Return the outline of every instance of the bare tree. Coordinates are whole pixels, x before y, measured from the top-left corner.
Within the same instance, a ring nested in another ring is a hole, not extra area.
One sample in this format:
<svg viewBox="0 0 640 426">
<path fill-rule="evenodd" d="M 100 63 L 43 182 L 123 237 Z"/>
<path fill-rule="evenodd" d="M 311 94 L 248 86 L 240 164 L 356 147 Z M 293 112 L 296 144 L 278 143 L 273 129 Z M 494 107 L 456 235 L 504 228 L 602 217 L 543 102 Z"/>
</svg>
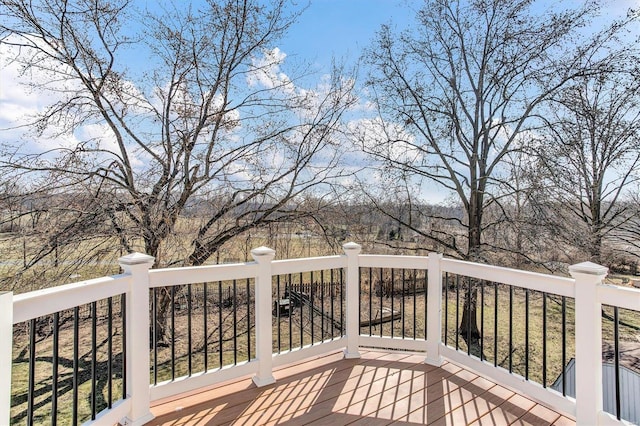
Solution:
<svg viewBox="0 0 640 426">
<path fill-rule="evenodd" d="M 452 2 L 441 0 L 434 0 L 426 3 L 417 13 L 418 28 L 395 36 L 389 26 L 382 26 L 373 48 L 366 52 L 365 59 L 372 67 L 369 84 L 381 117 L 375 121 L 382 136 L 362 138 L 364 149 L 389 167 L 389 172 L 396 172 L 399 181 L 434 183 L 455 194 L 467 214 L 460 224 L 467 231 L 465 241 L 448 241 L 438 236 L 428 236 L 463 258 L 481 259 L 482 233 L 486 225 L 483 221 L 483 210 L 496 201 L 492 193 L 503 172 L 501 165 L 506 155 L 521 148 L 515 143 L 522 134 L 540 125 L 535 116 L 542 104 L 577 76 L 600 72 L 601 63 L 594 56 L 627 21 L 597 35 L 578 48 L 573 37 L 597 11 L 596 5 L 590 1 L 580 8 L 560 11 L 546 10 L 544 14 L 534 14 L 529 0 L 511 1 Z"/>
<path fill-rule="evenodd" d="M 637 59 L 632 56 L 625 62 L 617 62 L 614 66 L 619 67 L 626 65 L 625 69 L 591 78 L 585 77 L 577 80 L 555 97 L 548 115 L 550 123 L 537 149 L 537 155 L 547 171 L 549 187 L 556 203 L 565 210 L 555 216 L 565 225 L 563 229 L 576 246 L 588 253 L 592 261 L 599 263 L 607 262 L 603 257 L 603 247 L 606 241 L 614 244 L 617 233 L 636 217 L 627 193 L 640 179 L 640 82 L 637 77 Z M 575 226 L 576 221 L 584 226 Z"/>
<path fill-rule="evenodd" d="M 340 125 L 343 114 L 353 103 L 352 80 L 338 67 L 311 90 L 298 87 L 309 75 L 289 76 L 282 70 L 284 55 L 274 46 L 299 14 L 284 0 L 267 3 L 254 0 L 207 1 L 200 11 L 189 5 L 161 4 L 153 11 L 136 11 L 128 1 L 50 1 L 2 0 L 1 42 L 18 53 L 11 60 L 21 65 L 24 83 L 57 99 L 28 126 L 38 135 L 66 141 L 43 153 L 15 150 L 3 159 L 3 167 L 30 172 L 33 179 L 43 179 L 52 191 L 70 196 L 80 191 L 91 196 L 91 210 L 80 215 L 82 227 L 66 230 L 81 236 L 90 220 L 101 226 L 108 225 L 126 252 L 134 250 L 139 239 L 146 253 L 156 257 L 156 265 L 178 264 L 201 265 L 232 238 L 269 223 L 312 215 L 302 202 L 306 193 L 323 192 L 340 177 Z M 186 209 L 198 206 L 205 215 L 189 238 L 185 252 L 172 253 L 167 245 Z M 160 291 L 156 337 L 164 339 L 170 298 L 167 291 Z M 128 68 L 132 56 L 150 53 L 141 70 Z M 137 35 L 127 23 L 134 21 L 145 30 Z"/>
<path fill-rule="evenodd" d="M 342 76 L 339 68 L 312 90 L 298 89 L 297 80 L 281 71 L 283 56 L 273 45 L 297 17 L 283 0 L 266 4 L 252 0 L 211 1 L 196 11 L 190 6 L 162 5 L 160 12 L 136 11 L 128 1 L 109 2 L 80 0 L 67 2 L 2 1 L 1 41 L 19 53 L 12 59 L 21 65 L 26 86 L 54 94 L 57 100 L 29 125 L 40 136 L 71 140 L 44 153 L 17 151 L 3 160 L 5 167 L 19 168 L 56 184 L 60 191 L 74 192 L 79 187 L 92 194 L 100 220 L 106 220 L 126 251 L 133 249 L 131 242 L 141 238 L 145 252 L 156 257 L 156 264 L 176 262 L 197 265 L 206 261 L 220 246 L 242 232 L 275 221 L 307 214 L 298 200 L 307 191 L 321 190 L 339 175 L 338 131 L 343 112 L 354 102 L 351 92 L 352 80 Z M 203 221 L 191 242 L 190 251 L 177 258 L 158 249 L 174 231 L 179 217 L 189 205 L 206 204 L 207 220 Z M 151 52 L 143 70 L 132 70 L 127 66 L 132 54 Z M 133 20 L 146 28 L 142 34 L 132 34 L 126 23 Z"/>
<path fill-rule="evenodd" d="M 374 137 L 365 134 L 361 138 L 364 150 L 382 162 L 398 182 L 407 182 L 409 193 L 419 194 L 424 184 L 434 184 L 450 192 L 464 208 L 465 218 L 452 218 L 464 231 L 464 239 L 427 233 L 414 227 L 415 231 L 436 242 L 453 254 L 466 259 L 483 260 L 483 233 L 490 224 L 485 221 L 484 212 L 498 201 L 495 192 L 503 174 L 502 166 L 505 156 L 522 148 L 516 142 L 524 132 L 533 130 L 542 123 L 534 116 L 550 97 L 578 76 L 601 72 L 601 51 L 622 27 L 633 20 L 633 16 L 587 39 L 580 37 L 580 31 L 598 12 L 597 3 L 589 1 L 575 9 L 553 10 L 538 4 L 544 11 L 536 13 L 531 0 L 490 0 L 453 2 L 446 0 L 429 0 L 417 13 L 417 27 L 396 36 L 388 25 L 382 27 L 372 48 L 365 53 L 365 60 L 371 67 L 369 86 L 380 117 L 372 122 L 378 128 Z M 466 335 L 468 317 L 475 318 L 475 310 L 465 308 L 460 331 Z M 472 327 L 472 336 L 477 335 L 477 327 Z"/>
<path fill-rule="evenodd" d="M 545 182 L 547 174 L 532 156 L 524 155 L 520 152 L 513 152 L 504 157 L 502 167 L 506 178 L 501 180 L 494 197 L 496 201 L 485 213 L 485 220 L 492 226 L 487 226 L 484 232 L 485 251 L 492 251 L 492 261 L 504 264 L 505 266 L 522 268 L 528 265 L 542 266 L 553 272 L 557 272 L 559 256 L 563 253 L 563 247 L 557 237 L 559 231 L 552 219 L 553 215 L 551 195 Z M 532 142 L 528 140 L 521 144 L 528 147 Z"/>
<path fill-rule="evenodd" d="M 630 219 L 620 226 L 616 233 L 616 239 L 619 244 L 618 250 L 626 254 L 630 258 L 629 263 L 629 273 L 633 275 L 638 275 L 640 271 L 638 264 L 640 260 L 640 186 L 636 186 L 634 190 L 630 191 L 630 200 L 627 202 L 629 210 L 629 215 Z"/>
</svg>

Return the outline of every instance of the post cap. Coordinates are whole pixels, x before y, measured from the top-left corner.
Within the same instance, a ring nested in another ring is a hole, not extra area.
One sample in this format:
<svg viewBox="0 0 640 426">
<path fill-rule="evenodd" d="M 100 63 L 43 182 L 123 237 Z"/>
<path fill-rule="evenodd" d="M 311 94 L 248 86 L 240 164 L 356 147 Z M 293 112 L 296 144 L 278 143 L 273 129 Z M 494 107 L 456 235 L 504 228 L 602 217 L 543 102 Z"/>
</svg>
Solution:
<svg viewBox="0 0 640 426">
<path fill-rule="evenodd" d="M 360 253 L 362 246 L 354 242 L 348 242 L 342 245 L 344 251 L 356 251 L 356 253 Z"/>
<path fill-rule="evenodd" d="M 605 276 L 608 272 L 608 268 L 604 266 L 588 261 L 573 265 L 569 266 L 569 271 L 571 275 L 578 274 L 584 274 L 601 276 Z"/>
<path fill-rule="evenodd" d="M 341 247 L 345 250 L 361 250 L 362 248 L 363 247 L 359 244 L 352 241 L 347 242 L 349 243 L 344 243 Z"/>
<path fill-rule="evenodd" d="M 135 252 L 119 258 L 118 261 L 120 265 L 125 265 L 151 264 L 155 261 L 155 257 L 142 253 Z"/>
<path fill-rule="evenodd" d="M 275 250 L 265 246 L 262 246 L 251 250 L 251 255 L 256 259 L 257 257 L 270 256 L 272 257 L 275 256 Z"/>
</svg>

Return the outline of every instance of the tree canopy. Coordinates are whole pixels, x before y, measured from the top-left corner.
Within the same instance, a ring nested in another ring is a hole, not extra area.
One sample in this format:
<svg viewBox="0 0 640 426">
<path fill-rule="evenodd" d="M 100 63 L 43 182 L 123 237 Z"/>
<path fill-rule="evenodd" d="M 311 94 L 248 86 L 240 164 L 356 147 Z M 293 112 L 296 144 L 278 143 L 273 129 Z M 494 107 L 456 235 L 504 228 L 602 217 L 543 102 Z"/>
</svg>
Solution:
<svg viewBox="0 0 640 426">
<path fill-rule="evenodd" d="M 338 67 L 314 87 L 298 87 L 298 80 L 306 73 L 288 74 L 281 68 L 285 56 L 274 46 L 300 13 L 284 0 L 266 3 L 252 0 L 210 1 L 197 8 L 168 3 L 151 10 L 138 10 L 131 1 L 2 1 L 1 43 L 11 48 L 31 89 L 50 93 L 54 101 L 29 124 L 34 132 L 67 141 L 45 152 L 6 146 L 1 166 L 15 174 L 27 172 L 42 179 L 36 188 L 35 179 L 30 190 L 72 194 L 77 191 L 92 193 L 92 202 L 81 215 L 118 236 L 123 249 L 131 251 L 134 238 L 142 238 L 145 251 L 160 262 L 203 263 L 227 241 L 246 230 L 275 221 L 310 214 L 303 197 L 321 187 L 324 193 L 341 175 L 339 146 L 341 118 L 354 102 L 352 79 Z M 177 220 L 187 207 L 196 205 L 208 214 L 192 237 L 191 246 L 182 259 L 159 259 L 159 248 L 176 229 Z M 131 69 L 127 63 L 136 52 L 149 55 L 142 69 Z M 144 32 L 133 34 L 128 23 L 135 21 Z M 56 238 L 57 244 L 64 244 L 64 238 Z"/>
<path fill-rule="evenodd" d="M 460 257 L 480 259 L 483 245 L 482 232 L 492 225 L 484 219 L 485 211 L 501 202 L 498 189 L 505 176 L 503 165 L 507 156 L 520 152 L 530 132 L 535 132 L 541 123 L 537 115 L 554 94 L 578 77 L 601 74 L 620 52 L 606 49 L 616 41 L 616 34 L 634 18 L 629 18 L 593 35 L 585 36 L 584 29 L 598 13 L 598 3 L 586 2 L 577 8 L 551 9 L 529 0 L 510 1 L 505 0 L 454 2 L 443 0 L 428 0 L 418 9 L 416 26 L 397 35 L 389 25 L 382 26 L 372 47 L 363 55 L 370 68 L 368 84 L 380 117 L 372 122 L 373 132 L 361 132 L 359 136 L 364 150 L 387 166 L 387 171 L 399 182 L 405 182 L 407 195 L 418 192 L 421 184 L 436 184 L 453 193 L 466 212 L 463 220 L 451 216 L 448 221 L 464 227 L 467 233 L 459 238 L 449 232 L 426 234 L 412 223 L 396 218 L 405 225 Z"/>
</svg>

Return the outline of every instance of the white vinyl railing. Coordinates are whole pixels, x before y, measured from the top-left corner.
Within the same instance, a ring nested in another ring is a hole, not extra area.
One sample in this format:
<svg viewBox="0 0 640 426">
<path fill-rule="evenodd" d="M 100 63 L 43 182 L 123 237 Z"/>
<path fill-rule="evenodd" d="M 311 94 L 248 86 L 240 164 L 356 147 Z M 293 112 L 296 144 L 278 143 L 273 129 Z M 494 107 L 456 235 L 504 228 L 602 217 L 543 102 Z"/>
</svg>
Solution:
<svg viewBox="0 0 640 426">
<path fill-rule="evenodd" d="M 263 246 L 252 251 L 254 262 L 239 264 L 150 270 L 154 258 L 140 254 L 132 254 L 119 259 L 125 274 L 92 280 L 24 294 L 0 293 L 0 402 L 0 424 L 8 424 L 10 420 L 10 400 L 11 384 L 4 378 L 11 377 L 12 325 L 95 301 L 122 294 L 126 295 L 126 398 L 100 413 L 93 424 L 114 424 L 141 425 L 151 419 L 150 403 L 155 400 L 249 374 L 253 375 L 256 386 L 263 386 L 274 382 L 273 368 L 290 362 L 344 348 L 345 358 L 358 358 L 360 346 L 400 349 L 423 352 L 427 363 L 439 365 L 446 359 L 458 363 L 576 418 L 578 424 L 624 424 L 602 410 L 602 341 L 601 306 L 605 304 L 640 311 L 640 290 L 602 284 L 608 269 L 589 262 L 570 267 L 571 279 L 443 258 L 440 254 L 432 253 L 428 257 L 361 255 L 359 244 L 347 243 L 341 256 L 274 261 L 274 251 Z M 572 399 L 444 344 L 442 340 L 443 277 L 446 272 L 567 297 L 575 298 L 575 334 L 576 398 Z M 256 357 L 244 363 L 150 386 L 149 361 L 150 333 L 149 308 L 150 304 L 149 289 L 159 287 L 247 278 L 255 279 L 255 319 Z M 279 354 L 273 354 L 272 307 L 272 281 L 274 276 L 328 269 L 345 269 L 346 289 L 345 336 Z M 367 267 L 424 270 L 428 272 L 426 333 L 428 339 L 409 339 L 367 336 L 360 336 L 360 268 Z"/>
</svg>

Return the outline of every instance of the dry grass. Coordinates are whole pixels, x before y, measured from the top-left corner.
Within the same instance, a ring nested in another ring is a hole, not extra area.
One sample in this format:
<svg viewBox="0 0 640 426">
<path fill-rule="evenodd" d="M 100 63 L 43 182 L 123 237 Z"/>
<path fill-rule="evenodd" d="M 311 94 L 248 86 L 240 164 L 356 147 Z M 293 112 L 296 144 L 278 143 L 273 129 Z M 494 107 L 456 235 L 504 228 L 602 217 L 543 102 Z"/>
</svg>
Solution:
<svg viewBox="0 0 640 426">
<path fill-rule="evenodd" d="M 43 317 L 36 322 L 36 332 L 33 404 L 34 410 L 33 418 L 34 424 L 46 424 L 51 422 L 52 413 L 53 355 L 54 340 L 52 334 L 51 317 Z M 73 311 L 67 311 L 60 314 L 57 384 L 58 388 L 57 409 L 58 424 L 70 424 L 72 420 L 74 379 L 73 375 L 74 343 Z M 12 407 L 11 411 L 12 423 L 17 424 L 25 423 L 28 406 L 29 362 L 31 351 L 29 344 L 29 325 L 19 324 L 14 327 L 14 339 L 12 379 Z M 90 316 L 83 310 L 80 315 L 78 330 L 77 402 L 78 406 L 78 415 L 81 422 L 90 418 L 91 413 L 92 359 L 92 329 Z M 108 322 L 106 318 L 106 309 L 99 308 L 96 332 L 96 340 L 97 346 L 95 363 L 96 377 L 96 408 L 98 412 L 106 407 L 109 399 L 108 366 Z M 119 310 L 116 305 L 113 316 L 112 333 L 112 351 L 114 355 L 111 362 L 112 382 L 111 387 L 112 401 L 117 401 L 122 393 L 122 331 Z"/>
</svg>

